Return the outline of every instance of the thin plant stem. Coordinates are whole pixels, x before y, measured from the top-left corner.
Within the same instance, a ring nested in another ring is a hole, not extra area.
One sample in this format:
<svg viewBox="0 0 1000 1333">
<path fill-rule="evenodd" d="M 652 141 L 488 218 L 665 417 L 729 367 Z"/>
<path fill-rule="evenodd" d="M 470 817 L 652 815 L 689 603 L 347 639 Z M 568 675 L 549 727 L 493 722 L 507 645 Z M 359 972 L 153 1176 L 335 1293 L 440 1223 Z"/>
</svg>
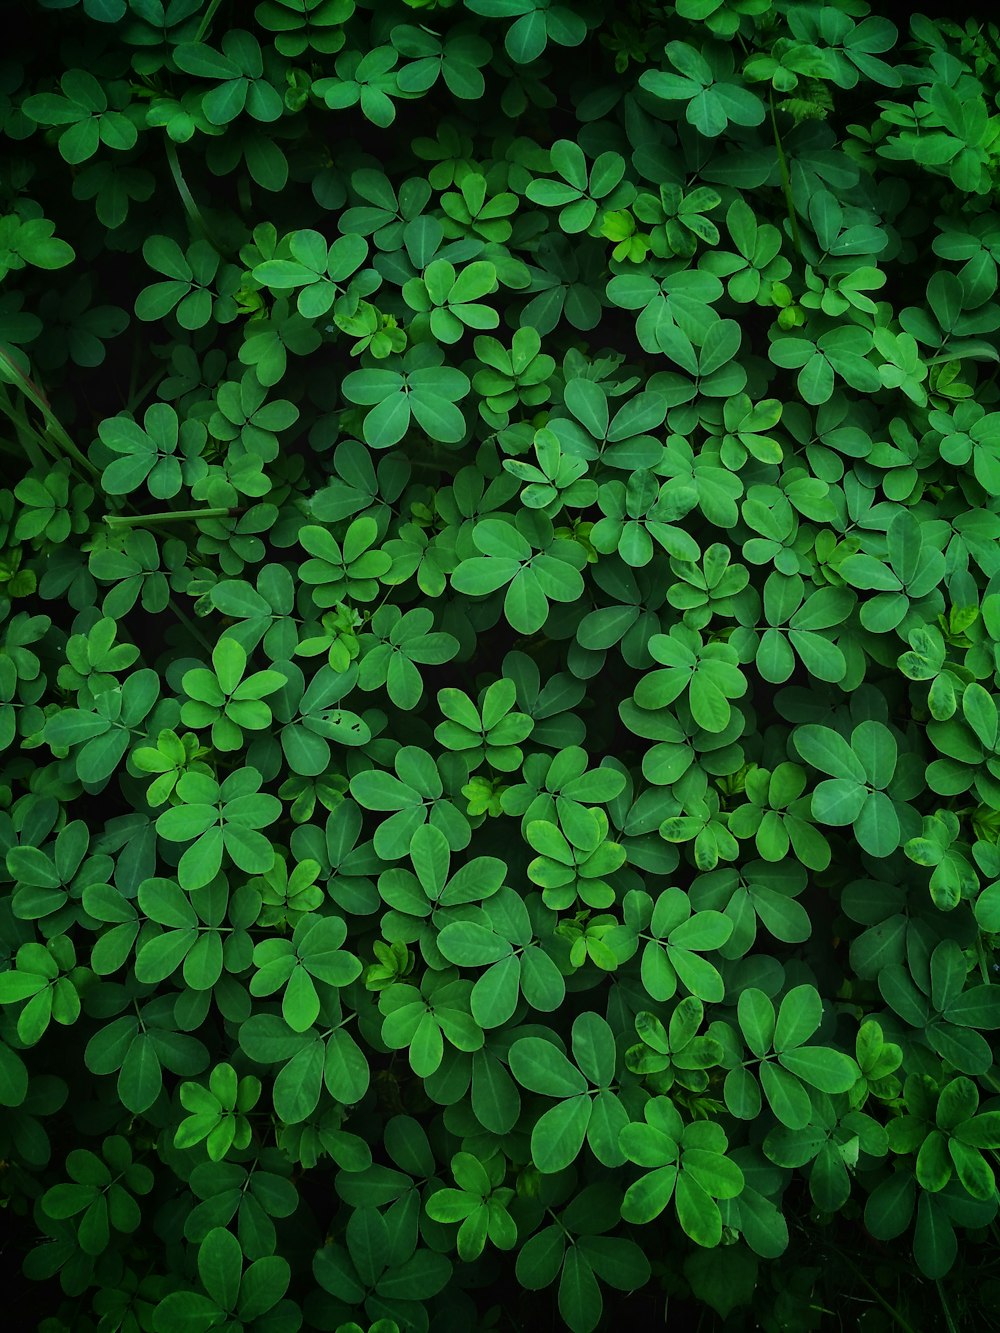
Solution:
<svg viewBox="0 0 1000 1333">
<path fill-rule="evenodd" d="M 798 254 L 802 256 L 801 236 L 799 230 L 797 216 L 792 197 L 790 176 L 787 162 L 778 128 L 773 101 L 773 97 L 769 97 L 769 107 L 775 145 L 777 151 L 782 180 L 783 191 L 792 234 L 793 243 Z"/>
<path fill-rule="evenodd" d="M 851 1257 L 836 1245 L 829 1246 L 838 1258 L 842 1258 L 856 1278 L 865 1285 L 879 1304 L 896 1322 L 905 1333 L 918 1333 L 914 1326 L 900 1314 L 895 1305 L 890 1305 L 878 1288 L 872 1285 L 853 1261 Z"/>
<path fill-rule="evenodd" d="M 181 623 L 188 631 L 205 649 L 210 655 L 214 647 L 189 616 L 178 605 L 172 594 L 168 595 L 167 604 Z M 166 519 L 168 515 L 148 516 L 137 513 L 132 516 L 121 515 L 105 516 L 105 523 L 112 528 L 130 528 L 141 524 L 150 517 Z M 125 506 L 135 509 L 134 503 L 126 499 Z M 200 515 L 210 511 L 186 511 L 190 514 L 196 512 Z M 169 514 L 170 519 L 178 517 L 179 512 Z M 228 510 L 214 511 L 215 513 L 228 514 Z M 119 522 L 108 522 L 116 518 Z"/>
<path fill-rule="evenodd" d="M 435 472 L 446 472 L 456 476 L 458 469 L 454 460 L 432 459 L 433 460 L 416 459 L 404 454 L 407 462 L 413 468 Z"/>
<path fill-rule="evenodd" d="M 17 458 L 24 453 L 28 454 L 30 463 L 33 468 L 41 466 L 42 460 L 34 455 L 33 447 L 28 441 L 18 440 L 17 444 L 13 440 L 8 441 L 0 437 L 0 453 L 12 458 Z"/>
<path fill-rule="evenodd" d="M 172 177 L 185 209 L 191 220 L 213 247 L 221 254 L 228 253 L 228 249 L 219 242 L 205 219 L 188 186 L 181 170 L 176 147 L 168 137 L 164 140 L 166 156 Z"/>
<path fill-rule="evenodd" d="M 211 655 L 213 646 L 188 615 L 179 606 L 171 595 L 168 599 L 168 604 L 178 619 L 192 635 L 207 651 Z"/>
<path fill-rule="evenodd" d="M 129 528 L 138 526 L 155 525 L 177 521 L 196 521 L 202 519 L 211 519 L 229 517 L 235 512 L 230 508 L 207 508 L 182 510 L 145 515 L 104 515 L 104 523 L 111 528 Z"/>
<path fill-rule="evenodd" d="M 992 984 L 988 968 L 981 933 L 976 938 L 976 944 L 977 958 L 980 971 L 984 984 Z"/>
<path fill-rule="evenodd" d="M 0 403 L 0 409 L 11 423 L 17 436 L 17 443 L 5 441 L 3 452 L 17 458 L 18 453 L 27 454 L 31 467 L 44 469 L 47 464 L 46 454 L 56 459 L 60 457 L 58 451 L 35 430 L 22 412 L 17 409 L 5 392 Z"/>
<path fill-rule="evenodd" d="M 135 389 L 140 361 L 142 344 L 137 338 L 133 343 L 133 351 L 130 369 L 128 395 L 129 411 L 134 398 Z"/>
<path fill-rule="evenodd" d="M 217 11 L 221 5 L 221 0 L 211 0 L 203 16 L 194 39 L 195 43 L 201 42 L 205 36 Z"/>
<path fill-rule="evenodd" d="M 165 376 L 168 370 L 168 366 L 161 366 L 142 386 L 137 389 L 130 385 L 130 393 L 126 407 L 127 411 L 134 413 L 136 409 L 144 400 L 148 394 Z"/>
<path fill-rule="evenodd" d="M 47 400 L 38 388 L 20 369 L 1 345 L 0 348 L 0 378 L 17 388 L 25 398 L 39 410 L 45 422 L 46 433 L 52 440 L 47 442 L 45 436 L 30 425 L 25 414 L 17 409 L 5 389 L 4 401 L 0 406 L 5 413 L 16 421 L 44 447 L 57 458 L 67 455 L 93 477 L 99 476 L 99 471 L 77 447 L 54 414 Z"/>
<path fill-rule="evenodd" d="M 47 401 L 34 384 L 24 374 L 0 345 L 0 408 L 26 438 L 20 440 L 30 459 L 31 448 L 27 440 L 32 439 L 57 459 L 61 459 L 60 447 L 93 476 L 99 478 L 100 472 L 77 448 L 52 411 Z M 178 518 L 229 516 L 229 509 L 207 509 L 200 511 L 180 511 L 168 515 L 146 516 L 106 516 L 105 521 L 110 527 L 131 527 L 150 521 L 171 521 Z M 42 413 L 50 439 L 32 427 L 25 414 L 16 407 L 3 381 L 13 384 Z M 176 617 L 210 654 L 213 647 L 192 620 L 178 605 L 171 594 L 168 603 Z M 32 466 L 40 466 L 42 461 L 32 458 Z"/>
<path fill-rule="evenodd" d="M 882 1295 L 878 1290 L 855 1265 L 846 1253 L 838 1249 L 836 1252 L 844 1261 L 854 1274 L 871 1293 L 883 1308 L 893 1319 L 904 1333 L 918 1333 L 913 1327 Z"/>
<path fill-rule="evenodd" d="M 947 1326 L 948 1333 L 958 1333 L 958 1329 L 952 1317 L 949 1307 L 945 1298 L 943 1287 L 938 1278 L 935 1283 Z"/>
</svg>

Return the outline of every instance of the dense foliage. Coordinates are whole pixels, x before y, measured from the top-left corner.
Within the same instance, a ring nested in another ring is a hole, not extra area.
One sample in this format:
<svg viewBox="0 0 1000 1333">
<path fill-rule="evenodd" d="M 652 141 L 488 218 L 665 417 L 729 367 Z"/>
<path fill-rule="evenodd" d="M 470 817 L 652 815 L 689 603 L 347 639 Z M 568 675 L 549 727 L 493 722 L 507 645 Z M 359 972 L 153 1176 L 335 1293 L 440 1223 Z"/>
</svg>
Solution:
<svg viewBox="0 0 1000 1333">
<path fill-rule="evenodd" d="M 898 27 L 862 0 L 630 0 L 35 0 L 0 6 L 8 38 L 0 65 L 0 413 L 0 1192 L 11 1231 L 10 1309 L 42 1311 L 44 1333 L 276 1333 L 616 1327 L 625 1318 L 742 1330 L 996 1328 L 1000 887 L 1000 51 L 996 26 L 911 15 Z"/>
</svg>

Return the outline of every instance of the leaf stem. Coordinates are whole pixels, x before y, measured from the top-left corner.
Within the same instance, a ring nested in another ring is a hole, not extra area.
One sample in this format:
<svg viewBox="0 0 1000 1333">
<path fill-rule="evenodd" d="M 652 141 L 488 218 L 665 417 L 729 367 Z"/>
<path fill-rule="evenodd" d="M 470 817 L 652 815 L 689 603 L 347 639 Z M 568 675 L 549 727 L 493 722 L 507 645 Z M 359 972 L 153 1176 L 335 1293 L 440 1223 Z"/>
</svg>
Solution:
<svg viewBox="0 0 1000 1333">
<path fill-rule="evenodd" d="M 423 459 L 413 458 L 401 451 L 402 455 L 410 466 L 422 470 L 448 473 L 455 476 L 458 471 L 457 460 L 451 458 L 445 459 L 441 458 Z"/>
<path fill-rule="evenodd" d="M 164 141 L 168 164 L 177 190 L 185 209 L 193 223 L 219 254 L 228 254 L 228 249 L 220 243 L 213 233 L 196 202 L 188 186 L 181 170 L 176 148 L 172 140 L 167 137 Z"/>
<path fill-rule="evenodd" d="M 883 1308 L 893 1319 L 904 1333 L 917 1333 L 913 1327 L 882 1295 L 878 1290 L 857 1267 L 846 1253 L 838 1249 L 834 1251 L 841 1257 L 854 1274 L 871 1293 Z"/>
<path fill-rule="evenodd" d="M 978 963 L 983 982 L 988 985 L 992 984 L 986 960 L 982 937 L 981 933 L 976 936 L 976 950 Z"/>
<path fill-rule="evenodd" d="M 232 516 L 235 511 L 231 508 L 206 508 L 199 509 L 170 511 L 155 514 L 130 516 L 124 515 L 105 515 L 103 521 L 110 528 L 127 528 L 179 521 L 222 518 Z"/>
<path fill-rule="evenodd" d="M 134 413 L 137 406 L 141 404 L 151 390 L 165 377 L 168 367 L 162 366 L 138 389 L 134 389 L 134 381 L 130 388 L 130 393 L 126 407 L 127 411 Z"/>
<path fill-rule="evenodd" d="M 2 345 L 0 345 L 0 378 L 16 387 L 40 412 L 45 422 L 46 432 L 58 448 L 49 448 L 58 458 L 60 448 L 92 476 L 96 477 L 100 475 L 99 471 L 77 447 L 54 414 L 47 400 L 37 385 L 23 373 Z M 25 415 L 17 410 L 5 390 L 2 408 L 12 419 L 21 421 L 26 429 L 45 447 L 45 437 L 32 428 Z"/>
<path fill-rule="evenodd" d="M 0 409 L 7 417 L 14 428 L 17 439 L 16 446 L 11 440 L 10 447 L 3 447 L 3 452 L 15 457 L 27 455 L 32 468 L 44 468 L 46 460 L 44 456 L 47 452 L 58 458 L 58 451 L 49 447 L 44 439 L 31 425 L 24 414 L 16 409 L 5 391 L 0 404 Z M 3 440 L 2 444 L 6 446 L 7 442 Z"/>
<path fill-rule="evenodd" d="M 802 258 L 802 248 L 796 211 L 792 199 L 790 175 L 786 158 L 777 124 L 773 99 L 773 95 L 769 94 L 769 104 L 770 116 L 782 179 L 782 184 L 786 207 L 791 227 L 793 243 L 798 254 Z"/>
<path fill-rule="evenodd" d="M 958 1333 L 958 1331 L 945 1298 L 944 1291 L 940 1279 L 936 1279 L 935 1283 L 949 1333 Z"/>
<path fill-rule="evenodd" d="M 221 4 L 221 0 L 211 0 L 200 23 L 194 39 L 194 43 L 200 43 L 203 39 L 208 30 L 215 15 Z"/>
<path fill-rule="evenodd" d="M 190 617 L 179 607 L 172 595 L 168 599 L 168 603 L 179 620 L 207 651 L 211 655 L 213 646 L 201 632 Z"/>
</svg>

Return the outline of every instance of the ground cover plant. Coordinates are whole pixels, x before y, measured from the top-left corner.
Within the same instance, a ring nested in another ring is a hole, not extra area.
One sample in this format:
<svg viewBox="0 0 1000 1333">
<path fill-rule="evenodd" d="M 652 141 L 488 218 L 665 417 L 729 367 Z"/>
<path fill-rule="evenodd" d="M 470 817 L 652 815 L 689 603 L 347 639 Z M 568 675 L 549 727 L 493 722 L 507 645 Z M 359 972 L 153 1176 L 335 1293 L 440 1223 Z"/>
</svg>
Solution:
<svg viewBox="0 0 1000 1333">
<path fill-rule="evenodd" d="M 773 1332 L 997 1329 L 1000 969 L 1000 34 L 991 22 L 809 0 L 568 0 L 28 0 L 0 5 L 7 37 L 0 65 L 0 1192 L 9 1317 L 45 1333 L 406 1333 L 654 1327 Z"/>
</svg>

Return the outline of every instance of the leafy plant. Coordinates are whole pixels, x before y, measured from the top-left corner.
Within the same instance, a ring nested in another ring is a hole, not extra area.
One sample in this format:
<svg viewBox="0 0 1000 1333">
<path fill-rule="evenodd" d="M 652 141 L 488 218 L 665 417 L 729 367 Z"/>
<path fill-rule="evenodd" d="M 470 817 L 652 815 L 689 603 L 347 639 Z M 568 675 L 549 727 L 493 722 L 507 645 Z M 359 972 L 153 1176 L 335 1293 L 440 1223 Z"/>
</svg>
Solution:
<svg viewBox="0 0 1000 1333">
<path fill-rule="evenodd" d="M 879 4 L 701 0 L 604 6 L 544 0 L 39 0 L 0 60 L 0 415 L 0 1200 L 13 1279 L 10 1324 L 84 1333 L 418 1333 L 567 1327 L 574 1333 L 663 1322 L 708 1333 L 990 1329 L 996 1323 L 1000 888 L 1000 230 L 993 214 L 1000 176 L 1000 31 L 987 15 L 893 14 Z"/>
</svg>

